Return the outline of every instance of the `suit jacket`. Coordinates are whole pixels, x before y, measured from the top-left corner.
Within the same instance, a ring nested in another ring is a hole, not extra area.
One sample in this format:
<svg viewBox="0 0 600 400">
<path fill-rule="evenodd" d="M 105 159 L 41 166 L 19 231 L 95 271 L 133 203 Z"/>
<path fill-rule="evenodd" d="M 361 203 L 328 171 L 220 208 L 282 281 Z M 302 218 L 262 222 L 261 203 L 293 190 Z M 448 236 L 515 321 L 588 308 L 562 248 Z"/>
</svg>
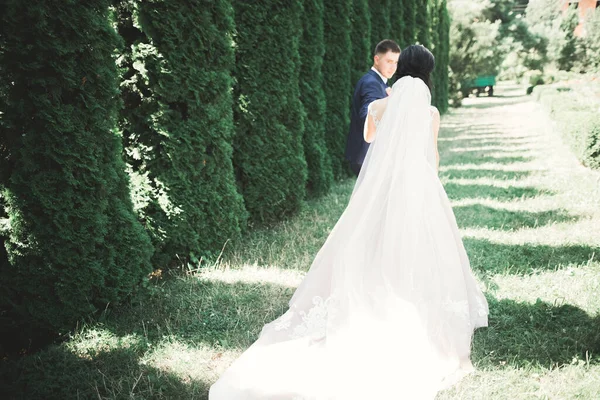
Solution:
<svg viewBox="0 0 600 400">
<path fill-rule="evenodd" d="M 388 87 L 374 70 L 370 70 L 357 82 L 352 100 L 351 120 L 350 129 L 347 140 L 345 156 L 348 161 L 357 164 L 362 164 L 366 155 L 369 145 L 364 139 L 364 126 L 367 115 L 368 107 L 370 103 L 376 100 L 387 97 L 386 88 Z"/>
</svg>

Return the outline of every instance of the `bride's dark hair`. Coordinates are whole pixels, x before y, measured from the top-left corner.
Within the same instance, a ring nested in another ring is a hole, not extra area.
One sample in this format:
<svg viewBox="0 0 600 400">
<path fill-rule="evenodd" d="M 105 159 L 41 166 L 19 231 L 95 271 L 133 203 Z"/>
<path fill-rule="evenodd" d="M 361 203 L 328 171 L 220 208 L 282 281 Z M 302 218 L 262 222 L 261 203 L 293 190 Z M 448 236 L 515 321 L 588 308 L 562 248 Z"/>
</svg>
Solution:
<svg viewBox="0 0 600 400">
<path fill-rule="evenodd" d="M 395 75 L 396 80 L 406 76 L 411 76 L 415 78 L 421 78 L 432 92 L 433 86 L 431 79 L 431 72 L 433 71 L 435 64 L 435 59 L 432 53 L 425 47 L 421 45 L 411 45 L 402 50 L 401 52 L 398 64 L 399 64 L 397 71 Z"/>
</svg>

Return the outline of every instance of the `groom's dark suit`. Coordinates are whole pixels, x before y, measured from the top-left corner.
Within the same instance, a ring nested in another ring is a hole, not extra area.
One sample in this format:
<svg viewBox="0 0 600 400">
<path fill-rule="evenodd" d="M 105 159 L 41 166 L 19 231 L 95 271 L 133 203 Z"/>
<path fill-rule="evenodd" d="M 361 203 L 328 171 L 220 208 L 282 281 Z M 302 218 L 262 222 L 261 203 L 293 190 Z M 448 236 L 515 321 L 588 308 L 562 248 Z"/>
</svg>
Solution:
<svg viewBox="0 0 600 400">
<path fill-rule="evenodd" d="M 350 130 L 347 141 L 345 156 L 350 163 L 352 170 L 358 175 L 369 147 L 368 143 L 364 141 L 363 135 L 365 122 L 369 104 L 374 101 L 383 98 L 387 97 L 386 88 L 388 87 L 377 73 L 370 69 L 357 83 L 355 89 L 352 101 L 351 121 Z"/>
</svg>

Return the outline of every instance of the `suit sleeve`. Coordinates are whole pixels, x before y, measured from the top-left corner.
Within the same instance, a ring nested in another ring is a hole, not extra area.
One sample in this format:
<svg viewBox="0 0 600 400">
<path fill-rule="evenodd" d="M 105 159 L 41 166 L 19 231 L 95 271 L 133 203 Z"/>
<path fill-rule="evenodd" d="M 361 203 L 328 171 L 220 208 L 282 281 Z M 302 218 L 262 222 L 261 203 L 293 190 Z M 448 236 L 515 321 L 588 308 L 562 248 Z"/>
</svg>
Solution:
<svg viewBox="0 0 600 400">
<path fill-rule="evenodd" d="M 361 103 L 359 113 L 360 118 L 364 120 L 367 116 L 368 110 L 368 106 L 374 101 L 382 98 L 381 87 L 377 82 L 366 82 L 362 85 L 361 92 Z"/>
</svg>

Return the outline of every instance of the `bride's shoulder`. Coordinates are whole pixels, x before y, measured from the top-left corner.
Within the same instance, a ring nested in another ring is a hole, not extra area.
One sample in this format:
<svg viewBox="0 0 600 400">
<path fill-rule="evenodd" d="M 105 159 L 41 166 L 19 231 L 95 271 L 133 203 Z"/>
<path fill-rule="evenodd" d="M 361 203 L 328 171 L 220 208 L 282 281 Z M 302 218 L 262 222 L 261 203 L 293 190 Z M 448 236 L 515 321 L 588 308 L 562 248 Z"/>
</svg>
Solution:
<svg viewBox="0 0 600 400">
<path fill-rule="evenodd" d="M 439 117 L 440 115 L 439 110 L 434 106 L 430 106 L 430 111 L 432 115 L 432 116 L 436 116 Z"/>
</svg>

